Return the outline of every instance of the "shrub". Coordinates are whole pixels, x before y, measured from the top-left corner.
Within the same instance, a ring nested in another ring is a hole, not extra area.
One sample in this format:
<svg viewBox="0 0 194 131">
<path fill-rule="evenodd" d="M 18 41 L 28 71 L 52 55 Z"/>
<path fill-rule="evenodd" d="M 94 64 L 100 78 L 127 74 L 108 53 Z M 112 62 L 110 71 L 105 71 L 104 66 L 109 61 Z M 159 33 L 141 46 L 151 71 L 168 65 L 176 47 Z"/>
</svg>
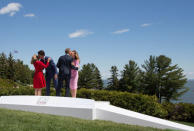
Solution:
<svg viewBox="0 0 194 131">
<path fill-rule="evenodd" d="M 0 88 L 3 87 L 17 87 L 18 84 L 14 82 L 11 80 L 5 79 L 1 79 L 0 77 Z"/>
<path fill-rule="evenodd" d="M 95 90 L 83 89 L 83 88 L 79 90 L 77 96 L 83 98 L 93 99 L 97 101 L 110 101 L 111 104 L 119 107 L 131 110 L 149 115 L 150 115 L 163 118 L 166 117 L 167 113 L 168 112 L 164 109 L 163 109 L 162 105 L 157 102 L 157 98 L 154 96 L 150 96 L 139 94 L 130 93 L 124 92 L 111 91 L 101 90 Z"/>
<path fill-rule="evenodd" d="M 184 103 L 179 103 L 175 104 L 169 103 L 165 103 L 163 104 L 164 108 L 168 111 L 167 119 L 179 121 L 192 122 L 194 122 L 194 104 Z"/>
</svg>

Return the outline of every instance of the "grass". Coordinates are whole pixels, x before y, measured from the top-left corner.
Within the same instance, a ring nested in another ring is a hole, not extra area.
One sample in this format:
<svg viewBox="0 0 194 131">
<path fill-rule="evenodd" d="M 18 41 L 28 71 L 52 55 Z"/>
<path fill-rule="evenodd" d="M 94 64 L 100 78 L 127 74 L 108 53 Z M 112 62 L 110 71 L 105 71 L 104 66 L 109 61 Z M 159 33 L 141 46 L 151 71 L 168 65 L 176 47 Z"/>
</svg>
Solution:
<svg viewBox="0 0 194 131">
<path fill-rule="evenodd" d="M 0 131 L 162 131 L 161 129 L 157 129 L 149 127 L 143 127 L 131 125 L 114 123 L 115 122 L 105 121 L 96 120 L 94 121 L 90 120 L 86 120 L 69 117 L 57 116 L 53 115 L 43 114 L 28 112 L 11 110 L 5 109 L 1 109 L 0 107 Z M 167 130 L 165 131 L 169 131 L 171 130 Z"/>
</svg>

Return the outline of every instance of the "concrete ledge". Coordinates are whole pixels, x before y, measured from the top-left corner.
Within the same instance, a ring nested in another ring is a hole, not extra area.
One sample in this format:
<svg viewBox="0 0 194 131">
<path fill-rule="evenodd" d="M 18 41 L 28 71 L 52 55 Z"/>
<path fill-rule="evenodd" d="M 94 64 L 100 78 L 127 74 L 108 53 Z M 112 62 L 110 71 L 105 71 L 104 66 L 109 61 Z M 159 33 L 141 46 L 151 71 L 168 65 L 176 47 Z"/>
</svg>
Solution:
<svg viewBox="0 0 194 131">
<path fill-rule="evenodd" d="M 51 114 L 55 115 L 68 116 L 75 117 L 84 119 L 93 120 L 93 119 L 95 104 L 94 100 L 86 99 L 78 98 L 80 99 L 71 98 L 48 96 L 4 96 L 0 97 L 0 107 L 10 109 L 20 110 L 33 112 Z"/>
<path fill-rule="evenodd" d="M 96 107 L 96 119 L 103 120 L 113 121 L 118 123 L 122 123 L 134 125 L 138 125 L 140 126 L 157 128 L 164 129 L 169 129 L 190 131 L 194 131 L 194 127 L 189 126 L 181 124 L 166 120 L 155 117 L 150 116 L 132 111 L 109 105 L 102 105 L 104 106 L 100 106 Z"/>
<path fill-rule="evenodd" d="M 40 106 L 36 106 L 20 105 L 3 104 L 1 105 L 0 106 L 2 108 L 17 110 L 26 111 L 40 113 L 56 115 L 63 116 L 67 116 L 79 118 L 83 119 L 92 120 L 93 120 L 93 111 L 92 109 L 76 108 L 71 108 L 55 107 Z"/>
</svg>

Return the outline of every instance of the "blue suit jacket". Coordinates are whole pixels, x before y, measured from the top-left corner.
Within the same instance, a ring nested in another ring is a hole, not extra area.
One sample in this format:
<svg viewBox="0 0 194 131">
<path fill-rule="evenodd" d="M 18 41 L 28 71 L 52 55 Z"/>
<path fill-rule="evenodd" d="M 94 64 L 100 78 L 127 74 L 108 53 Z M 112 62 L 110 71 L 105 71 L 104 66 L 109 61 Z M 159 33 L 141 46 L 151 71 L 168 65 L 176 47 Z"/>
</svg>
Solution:
<svg viewBox="0 0 194 131">
<path fill-rule="evenodd" d="M 73 66 L 72 64 L 73 58 L 72 57 L 68 55 L 63 55 L 65 56 L 61 56 L 58 61 L 57 66 L 59 69 L 59 77 L 64 77 L 62 76 L 67 75 L 71 76 L 71 69 L 78 70 L 78 67 Z"/>
<path fill-rule="evenodd" d="M 49 65 L 46 69 L 46 77 L 52 77 L 56 74 L 58 74 L 57 68 L 53 60 L 51 59 Z M 51 57 L 45 56 L 45 57 L 44 61 L 43 58 L 41 61 L 46 64 L 46 63 L 48 59 L 49 58 Z"/>
</svg>

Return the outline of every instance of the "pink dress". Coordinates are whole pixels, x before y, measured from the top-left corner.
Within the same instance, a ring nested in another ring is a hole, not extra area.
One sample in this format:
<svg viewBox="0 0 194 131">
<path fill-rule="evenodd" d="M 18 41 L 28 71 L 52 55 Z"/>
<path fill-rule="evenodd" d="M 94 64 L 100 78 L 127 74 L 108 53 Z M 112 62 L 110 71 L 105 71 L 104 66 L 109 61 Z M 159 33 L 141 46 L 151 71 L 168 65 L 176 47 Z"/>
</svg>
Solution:
<svg viewBox="0 0 194 131">
<path fill-rule="evenodd" d="M 71 74 L 70 85 L 70 89 L 77 89 L 78 87 L 78 70 L 75 70 L 71 69 Z M 78 67 L 79 63 L 79 61 L 77 60 L 73 60 L 75 67 Z"/>
</svg>

